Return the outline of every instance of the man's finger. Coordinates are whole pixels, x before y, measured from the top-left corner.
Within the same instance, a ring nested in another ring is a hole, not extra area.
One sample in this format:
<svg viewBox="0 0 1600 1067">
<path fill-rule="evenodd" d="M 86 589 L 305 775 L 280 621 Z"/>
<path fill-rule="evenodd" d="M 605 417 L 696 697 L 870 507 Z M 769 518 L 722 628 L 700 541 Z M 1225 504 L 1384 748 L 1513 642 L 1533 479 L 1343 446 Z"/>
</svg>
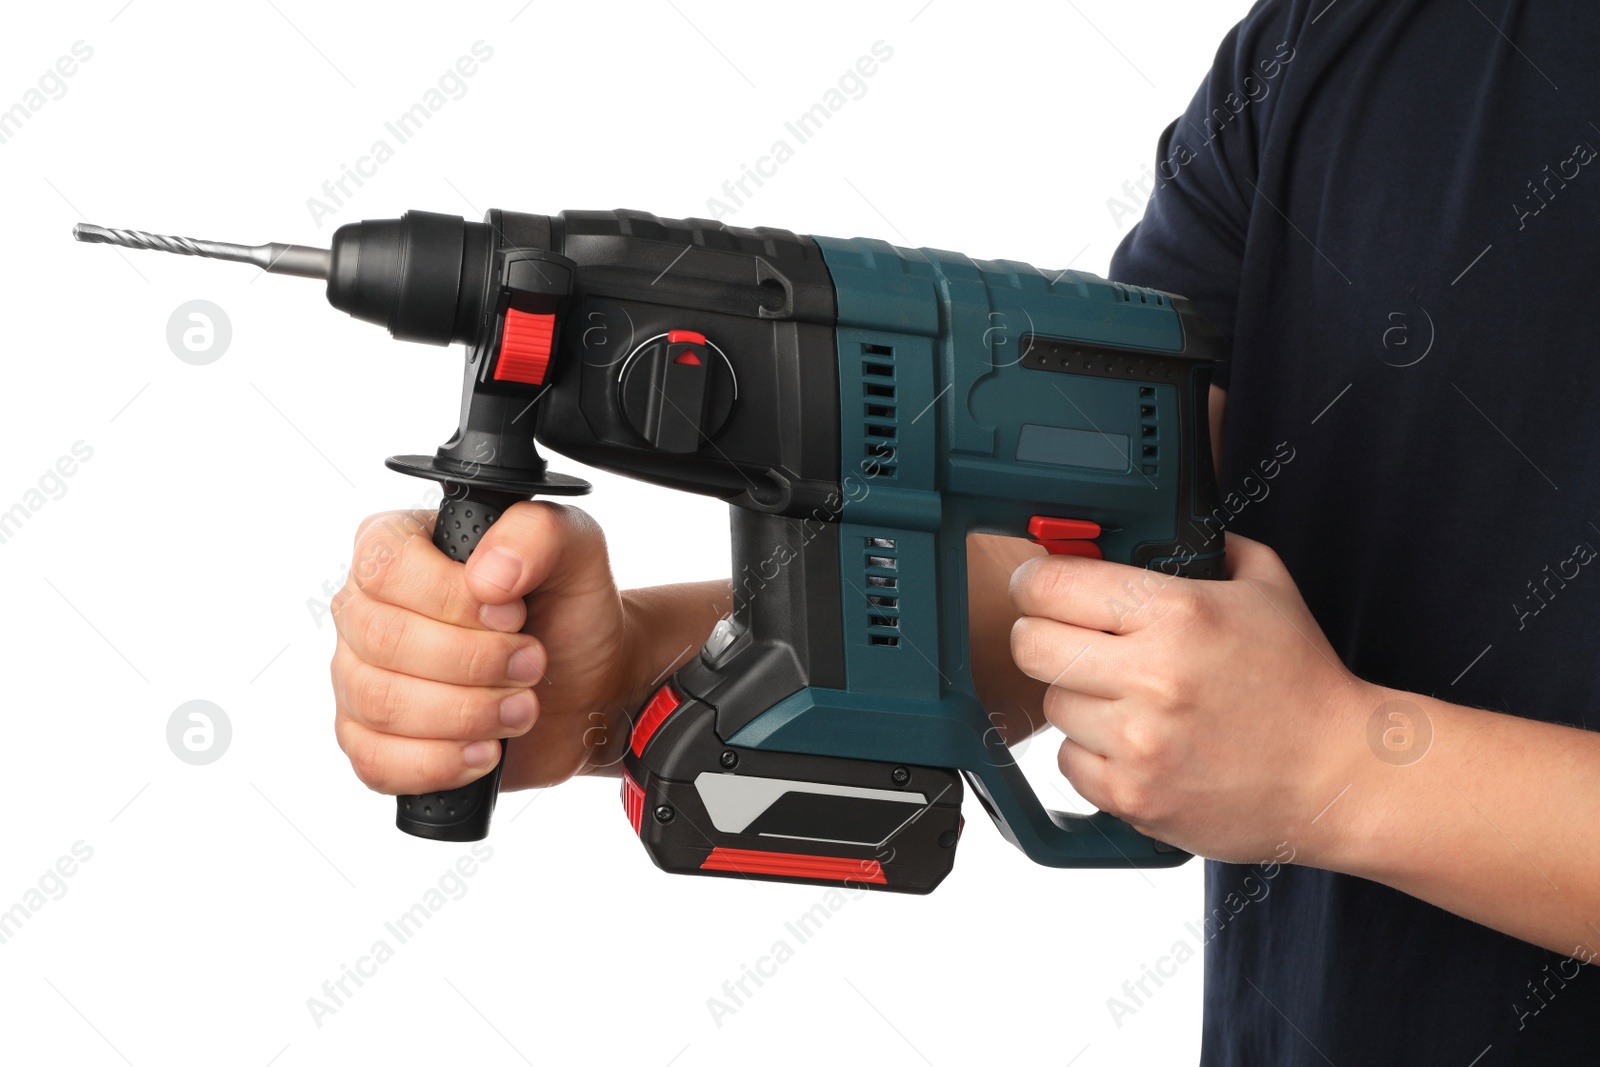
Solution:
<svg viewBox="0 0 1600 1067">
<path fill-rule="evenodd" d="M 497 740 L 478 740 L 464 741 L 408 738 L 377 732 L 341 714 L 335 721 L 336 738 L 347 755 L 358 778 L 372 790 L 392 795 L 428 793 L 458 788 L 484 775 L 499 761 L 501 745 Z"/>
<path fill-rule="evenodd" d="M 541 643 L 529 635 L 465 629 L 423 615 L 358 593 L 337 614 L 338 633 L 354 655 L 367 664 L 410 675 L 456 685 L 505 687 L 530 686 L 543 677 L 549 659 Z"/>
<path fill-rule="evenodd" d="M 338 681 L 338 711 L 375 731 L 404 737 L 469 740 L 511 737 L 525 733 L 538 717 L 538 697 L 527 687 L 459 686 L 391 671 L 360 661 L 342 641 L 335 653 L 334 667 Z"/>
<path fill-rule="evenodd" d="M 1081 746 L 1099 755 L 1116 758 L 1123 746 L 1123 717 L 1114 701 L 1054 685 L 1046 693 L 1043 703 L 1044 714 L 1051 724 Z"/>
<path fill-rule="evenodd" d="M 379 524 L 396 531 L 412 530 L 431 535 L 435 512 L 426 510 L 412 509 L 376 513 L 368 516 L 359 523 L 356 532 L 354 542 L 357 547 L 361 544 L 363 536 L 369 528 Z"/>
<path fill-rule="evenodd" d="M 1106 784 L 1111 765 L 1107 758 L 1084 747 L 1070 738 L 1062 740 L 1058 753 L 1058 767 L 1063 775 L 1083 799 L 1100 810 L 1110 810 L 1110 791 Z"/>
<path fill-rule="evenodd" d="M 407 609 L 456 626 L 514 632 L 525 622 L 525 608 L 519 599 L 507 604 L 483 604 L 468 589 L 465 571 L 432 544 L 433 512 L 392 512 L 369 517 L 359 531 L 346 594 L 335 605 L 336 614 L 349 602 L 351 586 L 372 599 Z"/>
<path fill-rule="evenodd" d="M 1110 633 L 1125 633 L 1141 628 L 1151 616 L 1147 609 L 1164 595 L 1173 592 L 1173 583 L 1181 581 L 1156 571 L 1077 556 L 1056 555 L 1039 557 L 1024 562 L 1013 574 L 1010 587 L 1012 602 L 1019 612 Z"/>
<path fill-rule="evenodd" d="M 540 501 L 513 504 L 485 534 L 466 564 L 467 589 L 477 601 L 488 604 L 508 603 L 539 589 L 577 593 L 591 586 L 602 587 L 611 581 L 604 539 L 593 519 L 580 509 Z"/>
<path fill-rule="evenodd" d="M 1094 696 L 1110 699 L 1125 696 L 1129 674 L 1126 643 L 1111 635 L 1041 617 L 1023 616 L 1014 623 L 1011 636 L 1011 654 L 1018 668 L 1034 679 Z"/>
</svg>

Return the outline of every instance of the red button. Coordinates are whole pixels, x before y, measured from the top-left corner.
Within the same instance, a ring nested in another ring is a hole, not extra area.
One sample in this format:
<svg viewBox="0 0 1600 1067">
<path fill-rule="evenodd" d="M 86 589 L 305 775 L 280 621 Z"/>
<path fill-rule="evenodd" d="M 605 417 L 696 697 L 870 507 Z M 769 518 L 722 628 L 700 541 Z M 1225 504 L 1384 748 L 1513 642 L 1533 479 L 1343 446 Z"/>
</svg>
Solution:
<svg viewBox="0 0 1600 1067">
<path fill-rule="evenodd" d="M 680 696 L 668 685 L 664 685 L 656 692 L 645 706 L 633 731 L 630 742 L 630 746 L 635 756 L 641 756 L 650 739 L 663 722 L 680 705 Z"/>
<path fill-rule="evenodd" d="M 706 345 L 706 339 L 704 335 L 698 332 L 687 330 L 669 330 L 667 336 L 668 344 L 687 343 L 701 345 Z"/>
<path fill-rule="evenodd" d="M 1046 516 L 1032 516 L 1028 526 L 1028 531 L 1035 543 L 1042 545 L 1051 554 L 1068 554 L 1097 559 L 1103 558 L 1103 552 L 1093 540 L 1101 534 L 1101 527 L 1092 521 Z"/>
<path fill-rule="evenodd" d="M 1028 532 L 1032 537 L 1040 539 L 1076 539 L 1091 540 L 1098 537 L 1101 532 L 1100 524 L 1085 520 L 1044 516 L 1032 516 L 1028 526 Z"/>
<path fill-rule="evenodd" d="M 508 308 L 502 330 L 500 355 L 493 376 L 496 381 L 512 381 L 535 385 L 543 384 L 548 367 L 552 345 L 555 321 L 555 314 L 531 314 Z"/>
</svg>

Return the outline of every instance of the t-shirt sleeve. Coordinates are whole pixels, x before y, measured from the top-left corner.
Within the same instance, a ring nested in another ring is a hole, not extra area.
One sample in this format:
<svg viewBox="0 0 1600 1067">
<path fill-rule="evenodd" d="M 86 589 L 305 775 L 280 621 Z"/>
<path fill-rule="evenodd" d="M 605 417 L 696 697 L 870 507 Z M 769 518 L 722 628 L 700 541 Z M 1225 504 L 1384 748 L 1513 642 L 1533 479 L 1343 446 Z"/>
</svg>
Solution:
<svg viewBox="0 0 1600 1067">
<path fill-rule="evenodd" d="M 1113 254 L 1109 274 L 1112 280 L 1159 289 L 1189 298 L 1212 325 L 1231 343 L 1236 335 L 1236 307 L 1261 150 L 1281 88 L 1290 72 L 1301 15 L 1299 3 L 1262 0 L 1222 41 L 1212 67 L 1186 111 L 1159 136 L 1153 191 L 1144 215 Z M 1215 381 L 1224 388 L 1228 383 L 1228 365 L 1219 366 Z"/>
</svg>

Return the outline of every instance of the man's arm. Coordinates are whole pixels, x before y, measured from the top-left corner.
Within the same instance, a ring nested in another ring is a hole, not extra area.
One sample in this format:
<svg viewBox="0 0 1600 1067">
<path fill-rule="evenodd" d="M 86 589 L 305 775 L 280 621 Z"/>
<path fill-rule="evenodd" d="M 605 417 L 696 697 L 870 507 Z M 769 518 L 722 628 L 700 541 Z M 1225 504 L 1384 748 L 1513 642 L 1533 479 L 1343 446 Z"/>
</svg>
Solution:
<svg viewBox="0 0 1600 1067">
<path fill-rule="evenodd" d="M 1462 916 L 1586 963 L 1600 955 L 1600 734 L 1449 703 L 1409 693 L 1366 686 L 1345 727 L 1360 732 L 1381 707 L 1412 719 L 1386 721 L 1426 750 L 1415 763 L 1399 766 L 1356 749 L 1349 764 L 1345 794 L 1313 825 L 1307 825 L 1297 861 L 1378 881 Z M 1338 753 L 1329 752 L 1328 763 L 1337 767 Z"/>
<path fill-rule="evenodd" d="M 1452 912 L 1588 963 L 1600 953 L 1600 737 L 1598 734 L 1381 689 L 1368 720 L 1368 750 L 1388 758 L 1357 761 L 1346 792 L 1315 821 L 1298 861 L 1381 882 Z M 1214 461 L 1220 475 L 1227 392 L 1213 386 L 1209 406 Z"/>
<path fill-rule="evenodd" d="M 1600 956 L 1600 735 L 1387 689 L 1360 681 L 1340 664 L 1277 556 L 1264 546 L 1229 534 L 1230 582 L 1212 583 L 1159 578 L 1116 564 L 1060 556 L 1026 563 L 1015 574 L 1010 592 L 1021 614 L 1009 648 L 1027 675 L 1047 681 L 1042 712 L 1067 735 L 1059 757 L 1061 769 L 1085 798 L 1150 835 L 1211 858 L 1250 863 L 1277 856 L 1286 842 L 1296 862 L 1376 880 L 1464 917 L 1587 963 Z M 1209 409 L 1214 453 L 1219 467 L 1226 394 L 1213 387 Z M 974 655 L 994 650 L 974 639 Z M 999 662 L 973 674 L 1002 672 Z"/>
<path fill-rule="evenodd" d="M 1021 567 L 1011 590 L 1023 613 L 1009 646 L 1030 676 L 1057 681 L 1044 694 L 1043 713 L 1065 733 L 1060 766 L 1083 797 L 1152 835 L 1205 856 L 1242 863 L 1281 856 L 1280 843 L 1292 848 L 1295 862 L 1376 880 L 1467 918 L 1588 963 L 1600 955 L 1600 734 L 1467 707 L 1363 683 L 1340 664 L 1280 562 L 1269 548 L 1229 535 L 1231 581 L 1217 584 L 1158 578 L 1115 564 L 1059 556 Z M 1227 393 L 1213 387 L 1209 407 L 1214 452 L 1219 468 Z M 974 655 L 993 649 L 974 640 Z M 1004 623 L 998 615 L 973 629 Z"/>
</svg>

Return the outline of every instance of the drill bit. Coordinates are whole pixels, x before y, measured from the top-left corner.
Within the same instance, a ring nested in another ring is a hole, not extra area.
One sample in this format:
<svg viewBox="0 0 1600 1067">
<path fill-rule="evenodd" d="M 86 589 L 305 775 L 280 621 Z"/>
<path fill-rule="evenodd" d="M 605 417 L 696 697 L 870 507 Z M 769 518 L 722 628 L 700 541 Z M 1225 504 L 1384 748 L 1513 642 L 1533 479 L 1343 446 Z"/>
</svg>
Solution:
<svg viewBox="0 0 1600 1067">
<path fill-rule="evenodd" d="M 273 243 L 253 246 L 162 235 L 127 229 L 114 229 L 80 222 L 74 227 L 73 235 L 76 240 L 89 243 L 102 243 L 130 248 L 145 249 L 254 264 L 267 272 L 325 280 L 330 274 L 331 250 L 291 244 Z"/>
</svg>

